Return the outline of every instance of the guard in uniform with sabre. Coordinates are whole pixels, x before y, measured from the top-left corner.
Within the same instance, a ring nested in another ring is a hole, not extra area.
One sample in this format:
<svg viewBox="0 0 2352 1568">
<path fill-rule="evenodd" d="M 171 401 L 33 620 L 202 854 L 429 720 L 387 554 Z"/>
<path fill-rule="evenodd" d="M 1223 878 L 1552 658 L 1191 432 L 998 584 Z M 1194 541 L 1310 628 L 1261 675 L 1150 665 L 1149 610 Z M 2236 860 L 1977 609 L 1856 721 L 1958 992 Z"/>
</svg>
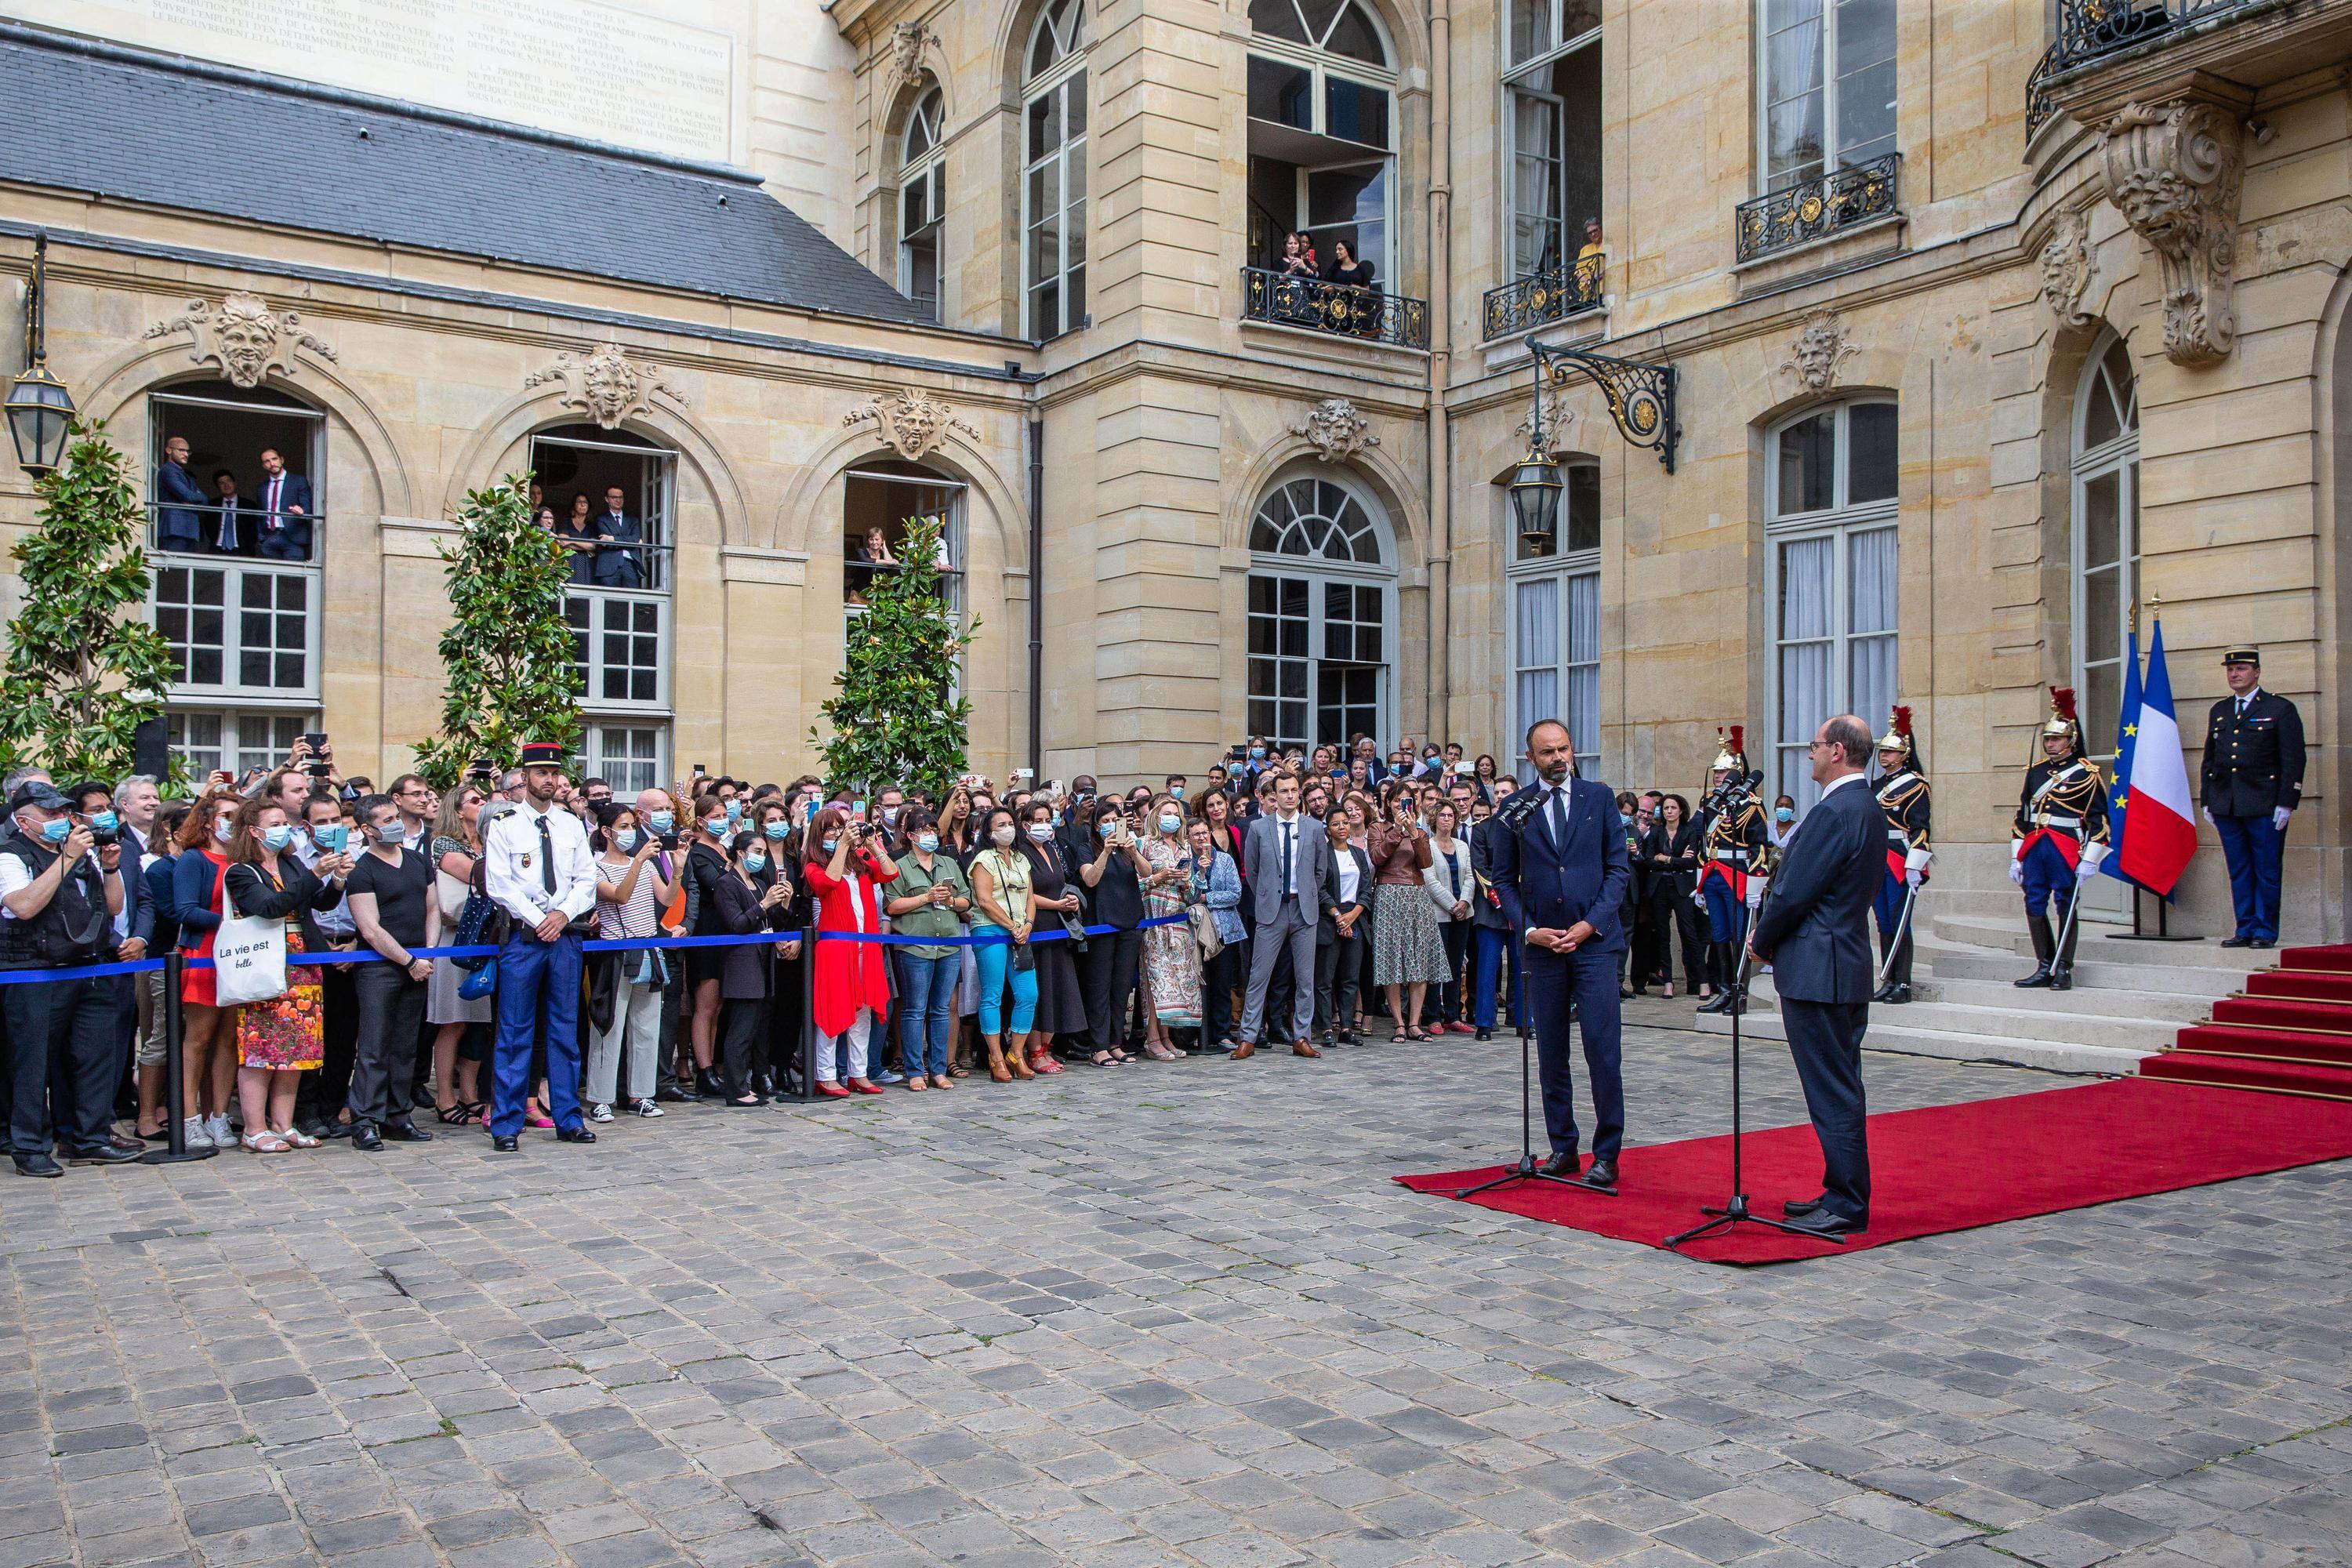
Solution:
<svg viewBox="0 0 2352 1568">
<path fill-rule="evenodd" d="M 2029 928 L 2038 965 L 2032 974 L 2013 984 L 2021 988 L 2071 989 L 2081 883 L 2094 874 L 2108 848 L 2107 794 L 2104 777 L 2084 753 L 2072 688 L 2053 687 L 2051 716 L 2040 731 L 2042 756 L 2027 772 L 2014 824 L 2011 879 L 2023 889 Z M 2051 912 L 2054 901 L 2063 902 L 2058 933 L 2052 935 Z"/>
<path fill-rule="evenodd" d="M 1699 1013 L 1728 1013 L 1744 1005 L 1741 953 L 1746 944 L 1746 921 L 1762 896 L 1769 841 L 1764 812 L 1754 798 L 1744 747 L 1744 727 L 1734 725 L 1709 769 L 1709 791 L 1698 817 L 1704 856 L 1696 892 L 1706 909 L 1709 926 L 1707 973 L 1717 994 L 1696 1008 Z"/>
<path fill-rule="evenodd" d="M 1886 877 L 1874 905 L 1882 948 L 1882 978 L 1872 1000 L 1886 1004 L 1906 1004 L 1912 1001 L 1913 921 L 1916 900 L 1933 858 L 1930 841 L 1931 795 L 1913 730 L 1911 708 L 1898 704 L 1892 709 L 1889 731 L 1877 741 L 1877 757 L 1882 775 L 1874 794 L 1886 820 Z"/>
</svg>

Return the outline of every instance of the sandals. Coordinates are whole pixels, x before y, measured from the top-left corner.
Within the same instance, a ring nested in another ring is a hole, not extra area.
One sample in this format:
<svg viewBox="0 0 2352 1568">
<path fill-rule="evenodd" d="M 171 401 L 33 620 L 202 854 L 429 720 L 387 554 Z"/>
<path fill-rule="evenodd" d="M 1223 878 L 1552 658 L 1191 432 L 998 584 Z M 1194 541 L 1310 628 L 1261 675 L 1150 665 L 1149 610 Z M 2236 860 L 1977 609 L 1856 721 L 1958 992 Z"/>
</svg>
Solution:
<svg viewBox="0 0 2352 1568">
<path fill-rule="evenodd" d="M 248 1152 L 258 1154 L 280 1154 L 292 1152 L 293 1146 L 276 1131 L 264 1131 L 258 1133 L 247 1133 L 242 1136 L 240 1142 Z"/>
<path fill-rule="evenodd" d="M 445 1125 L 457 1126 L 466 1124 L 473 1120 L 479 1112 L 479 1108 L 465 1101 L 460 1100 L 438 1109 L 436 1113 L 438 1121 Z"/>
<path fill-rule="evenodd" d="M 1109 1068 L 1118 1065 L 1117 1059 L 1108 1051 L 1097 1051 L 1090 1058 L 1091 1064 L 1098 1068 Z"/>
<path fill-rule="evenodd" d="M 296 1149 L 314 1149 L 320 1146 L 320 1140 L 292 1129 L 275 1130 L 274 1135 Z"/>
</svg>

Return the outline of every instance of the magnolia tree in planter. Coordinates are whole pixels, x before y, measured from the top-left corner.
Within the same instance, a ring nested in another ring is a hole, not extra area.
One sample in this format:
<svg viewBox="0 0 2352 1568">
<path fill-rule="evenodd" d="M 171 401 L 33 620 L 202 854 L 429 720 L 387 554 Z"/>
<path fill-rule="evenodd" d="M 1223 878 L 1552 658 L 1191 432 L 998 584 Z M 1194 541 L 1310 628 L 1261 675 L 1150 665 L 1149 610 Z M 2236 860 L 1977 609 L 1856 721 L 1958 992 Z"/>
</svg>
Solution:
<svg viewBox="0 0 2352 1568">
<path fill-rule="evenodd" d="M 937 799 L 964 769 L 970 702 L 957 692 L 957 672 L 978 621 L 958 622 L 943 591 L 939 563 L 941 519 L 909 518 L 899 564 L 872 572 L 863 611 L 848 620 L 844 667 L 834 681 L 838 692 L 819 707 L 824 729 L 811 728 L 810 741 L 819 748 L 830 786 L 870 798 L 885 784 L 928 787 Z"/>
</svg>

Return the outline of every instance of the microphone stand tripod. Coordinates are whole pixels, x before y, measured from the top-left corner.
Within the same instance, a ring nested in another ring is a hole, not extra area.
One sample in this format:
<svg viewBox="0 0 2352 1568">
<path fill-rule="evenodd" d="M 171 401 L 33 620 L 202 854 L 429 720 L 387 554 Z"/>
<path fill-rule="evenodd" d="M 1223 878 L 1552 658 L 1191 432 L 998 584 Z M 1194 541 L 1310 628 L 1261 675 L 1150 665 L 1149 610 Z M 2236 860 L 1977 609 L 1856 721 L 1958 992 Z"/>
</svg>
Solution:
<svg viewBox="0 0 2352 1568">
<path fill-rule="evenodd" d="M 1691 1228 L 1664 1238 L 1660 1244 L 1664 1249 L 1677 1249 L 1687 1242 L 1727 1232 L 1741 1223 L 1759 1225 L 1792 1235 L 1829 1240 L 1844 1246 L 1843 1236 L 1822 1237 L 1816 1232 L 1752 1212 L 1745 1189 L 1742 1153 L 1744 1126 L 1741 1101 L 1741 1045 L 1740 1020 L 1745 1006 L 1736 1004 L 1730 1011 L 1733 1119 L 1731 1140 L 1731 1194 L 1722 1206 L 1702 1205 L 1702 1214 L 1714 1216 Z M 1744 911 L 1734 994 L 1744 998 L 1748 966 L 1748 920 Z"/>
<path fill-rule="evenodd" d="M 1615 1188 L 1597 1185 L 1583 1179 L 1543 1172 L 1532 1146 L 1531 1031 L 1528 1022 L 1530 999 L 1524 994 L 1525 975 L 1514 975 L 1517 1008 L 1520 1017 L 1517 1029 L 1521 1050 L 1522 1085 L 1522 1152 L 1516 1163 L 1506 1168 L 1503 1174 L 1482 1184 L 1455 1191 L 1454 1196 L 1459 1199 L 1519 1182 L 1540 1182 L 1613 1196 L 1618 1195 Z"/>
</svg>

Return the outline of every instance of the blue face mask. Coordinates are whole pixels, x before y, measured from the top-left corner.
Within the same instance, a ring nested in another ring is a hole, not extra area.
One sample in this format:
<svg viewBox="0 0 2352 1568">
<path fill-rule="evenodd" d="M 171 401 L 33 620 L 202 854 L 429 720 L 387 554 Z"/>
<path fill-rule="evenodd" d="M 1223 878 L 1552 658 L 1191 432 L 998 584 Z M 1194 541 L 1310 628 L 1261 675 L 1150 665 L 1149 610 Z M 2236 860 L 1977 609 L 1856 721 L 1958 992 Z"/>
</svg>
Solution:
<svg viewBox="0 0 2352 1568">
<path fill-rule="evenodd" d="M 675 822 L 674 814 L 667 810 L 659 810 L 651 814 L 650 826 L 656 833 L 666 834 L 673 830 Z"/>
<path fill-rule="evenodd" d="M 769 840 L 783 840 L 789 834 L 789 826 L 782 821 L 777 820 L 764 824 L 761 830 Z"/>
<path fill-rule="evenodd" d="M 89 825 L 94 833 L 108 834 L 116 831 L 120 821 L 117 815 L 113 810 L 103 810 L 91 816 Z"/>
<path fill-rule="evenodd" d="M 320 848 L 328 853 L 341 853 L 347 843 L 347 830 L 344 825 L 338 823 L 320 826 L 314 830 L 314 837 Z M 390 843 L 400 843 L 403 836 L 397 821 L 384 832 L 380 841 Z"/>
<path fill-rule="evenodd" d="M 1262 760 L 1265 754 L 1265 749 L 1261 747 L 1252 747 L 1249 753 L 1252 760 Z"/>
<path fill-rule="evenodd" d="M 1171 786 L 1170 793 L 1171 798 L 1181 801 L 1185 798 L 1185 790 L 1182 785 Z"/>
<path fill-rule="evenodd" d="M 1791 822 L 1795 819 L 1796 813 L 1792 807 L 1775 807 L 1774 816 L 1776 821 L 1784 824 Z"/>
<path fill-rule="evenodd" d="M 621 851 L 626 853 L 634 850 L 639 840 L 638 831 L 633 828 L 616 830 L 610 835 L 611 840 L 614 847 Z"/>
<path fill-rule="evenodd" d="M 1630 827 L 1633 824 L 1633 817 L 1621 812 L 1620 816 L 1622 827 Z"/>
<path fill-rule="evenodd" d="M 292 835 L 290 827 L 283 824 L 266 828 L 262 836 L 262 842 L 266 848 L 274 853 L 284 849 L 290 843 Z"/>
<path fill-rule="evenodd" d="M 837 838 L 828 838 L 823 841 L 822 849 L 828 856 L 834 853 L 838 846 Z"/>
<path fill-rule="evenodd" d="M 917 847 L 925 854 L 935 853 L 939 846 L 938 834 L 927 831 L 916 835 L 915 841 Z"/>
<path fill-rule="evenodd" d="M 743 866 L 748 872 L 755 874 L 761 872 L 767 864 L 766 855 L 755 850 L 746 854 L 743 858 Z"/>
<path fill-rule="evenodd" d="M 59 817 L 44 824 L 40 831 L 40 837 L 46 842 L 52 845 L 63 843 L 72 832 L 73 825 L 68 817 Z"/>
<path fill-rule="evenodd" d="M 731 826 L 740 820 L 743 809 L 740 801 L 730 800 L 725 803 L 725 813 L 728 823 Z"/>
</svg>

